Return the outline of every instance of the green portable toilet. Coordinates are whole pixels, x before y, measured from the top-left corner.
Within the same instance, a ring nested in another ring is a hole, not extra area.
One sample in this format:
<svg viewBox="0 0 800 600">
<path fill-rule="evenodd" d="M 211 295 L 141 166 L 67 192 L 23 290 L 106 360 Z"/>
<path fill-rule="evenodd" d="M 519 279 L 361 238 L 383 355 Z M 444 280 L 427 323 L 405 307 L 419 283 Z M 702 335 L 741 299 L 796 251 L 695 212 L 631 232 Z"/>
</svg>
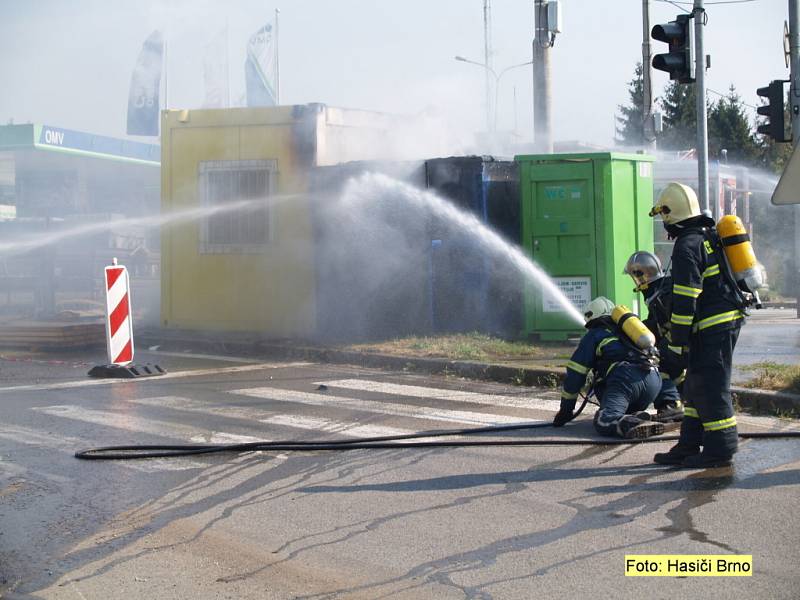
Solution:
<svg viewBox="0 0 800 600">
<path fill-rule="evenodd" d="M 594 297 L 602 295 L 641 314 L 638 295 L 633 291 L 634 283 L 623 271 L 627 259 L 636 250 L 653 251 L 653 222 L 648 213 L 653 205 L 653 158 L 642 154 L 598 153 L 516 155 L 520 178 L 522 246 L 530 257 L 553 278 L 556 284 L 580 311 Z M 545 340 L 561 340 L 584 331 L 552 297 L 533 282 L 526 282 L 523 334 Z"/>
</svg>

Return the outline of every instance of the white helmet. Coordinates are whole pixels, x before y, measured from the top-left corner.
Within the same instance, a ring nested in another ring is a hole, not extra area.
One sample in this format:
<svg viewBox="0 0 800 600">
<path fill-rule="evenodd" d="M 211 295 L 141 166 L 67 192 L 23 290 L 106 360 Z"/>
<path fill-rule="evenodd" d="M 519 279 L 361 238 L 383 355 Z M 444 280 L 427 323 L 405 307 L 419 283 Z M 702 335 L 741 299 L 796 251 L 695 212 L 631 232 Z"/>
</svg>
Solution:
<svg viewBox="0 0 800 600">
<path fill-rule="evenodd" d="M 649 215 L 653 217 L 660 214 L 665 225 L 672 225 L 693 217 L 701 215 L 698 199 L 694 191 L 689 186 L 671 181 L 661 193 L 655 206 L 650 210 Z"/>
<path fill-rule="evenodd" d="M 584 316 L 586 323 L 592 320 L 605 316 L 611 316 L 612 312 L 616 305 L 606 297 L 600 296 L 591 301 L 584 309 Z"/>
</svg>

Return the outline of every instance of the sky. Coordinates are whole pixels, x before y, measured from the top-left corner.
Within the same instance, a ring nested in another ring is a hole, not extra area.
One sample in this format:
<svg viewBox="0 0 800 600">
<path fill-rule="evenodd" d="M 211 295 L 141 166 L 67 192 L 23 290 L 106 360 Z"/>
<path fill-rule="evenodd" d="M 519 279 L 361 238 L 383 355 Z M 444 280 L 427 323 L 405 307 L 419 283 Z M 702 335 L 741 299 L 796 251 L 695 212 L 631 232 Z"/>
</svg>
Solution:
<svg viewBox="0 0 800 600">
<path fill-rule="evenodd" d="M 281 104 L 324 103 L 328 105 L 405 114 L 437 114 L 462 131 L 485 129 L 485 73 L 483 67 L 455 61 L 456 54 L 481 63 L 484 59 L 483 0 L 280 0 L 0 0 L 0 124 L 34 122 L 125 138 L 128 90 L 131 74 L 143 42 L 153 29 L 162 29 L 167 39 L 168 104 L 170 108 L 200 108 L 204 98 L 203 57 L 212 38 L 227 30 L 231 98 L 236 102 L 244 93 L 243 67 L 247 38 L 263 24 L 274 21 L 276 8 L 280 9 Z M 628 103 L 628 83 L 641 56 L 642 32 L 641 0 L 561 0 L 564 27 L 551 52 L 554 140 L 578 140 L 605 146 L 612 144 L 618 105 Z M 717 4 L 707 0 L 706 52 L 712 56 L 707 88 L 724 93 L 733 84 L 746 103 L 759 105 L 756 89 L 775 79 L 789 78 L 783 55 L 783 23 L 788 17 L 788 0 L 763 0 Z M 534 28 L 533 0 L 492 0 L 492 64 L 496 71 L 530 60 Z M 498 82 L 497 129 L 515 130 L 526 139 L 532 139 L 532 67 L 509 69 Z M 651 25 L 667 22 L 681 12 L 672 2 L 652 0 Z M 653 71 L 654 92 L 658 96 L 668 82 L 667 73 Z M 667 46 L 653 41 L 656 54 Z"/>
</svg>

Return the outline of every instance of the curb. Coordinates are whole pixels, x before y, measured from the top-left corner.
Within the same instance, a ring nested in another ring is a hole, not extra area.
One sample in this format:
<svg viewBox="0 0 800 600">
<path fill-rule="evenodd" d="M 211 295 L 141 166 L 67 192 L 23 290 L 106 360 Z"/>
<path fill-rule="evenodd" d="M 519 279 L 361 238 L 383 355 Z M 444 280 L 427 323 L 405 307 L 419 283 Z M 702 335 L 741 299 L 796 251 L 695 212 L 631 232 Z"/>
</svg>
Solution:
<svg viewBox="0 0 800 600">
<path fill-rule="evenodd" d="M 412 357 L 342 350 L 317 346 L 298 345 L 294 342 L 278 343 L 252 337 L 245 337 L 223 341 L 205 336 L 178 337 L 173 335 L 165 337 L 162 332 L 144 332 L 140 337 L 142 346 L 158 345 L 160 349 L 182 350 L 188 348 L 218 354 L 234 353 L 241 356 L 299 360 L 416 372 L 430 374 L 448 374 L 471 379 L 497 382 L 523 386 L 559 387 L 564 377 L 563 370 L 544 367 L 517 367 L 505 365 L 434 358 Z M 800 395 L 790 393 L 733 386 L 731 390 L 735 404 L 744 411 L 765 414 L 787 413 L 800 414 Z"/>
<path fill-rule="evenodd" d="M 733 395 L 734 404 L 753 413 L 762 414 L 788 414 L 796 416 L 800 411 L 800 395 L 790 393 L 752 388 L 745 388 L 737 386 L 731 386 L 731 391 Z"/>
</svg>

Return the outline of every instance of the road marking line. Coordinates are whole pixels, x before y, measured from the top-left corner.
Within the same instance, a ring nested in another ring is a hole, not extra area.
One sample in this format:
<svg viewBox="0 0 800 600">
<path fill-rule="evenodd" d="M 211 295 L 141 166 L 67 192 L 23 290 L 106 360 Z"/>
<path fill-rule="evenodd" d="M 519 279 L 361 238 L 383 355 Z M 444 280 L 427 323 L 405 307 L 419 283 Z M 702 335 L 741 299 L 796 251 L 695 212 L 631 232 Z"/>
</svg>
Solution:
<svg viewBox="0 0 800 600">
<path fill-rule="evenodd" d="M 224 362 L 236 362 L 246 364 L 261 364 L 262 361 L 255 359 L 250 359 L 242 357 L 236 357 L 217 355 L 191 353 L 172 351 L 166 351 L 147 349 L 147 353 L 162 356 L 198 359 L 212 360 Z"/>
<path fill-rule="evenodd" d="M 410 430 L 378 425 L 339 421 L 321 417 L 284 414 L 274 414 L 274 412 L 251 407 L 210 405 L 201 401 L 174 396 L 156 397 L 130 400 L 134 403 L 142 405 L 153 406 L 204 414 L 208 414 L 232 418 L 254 421 L 267 424 L 305 430 L 321 431 L 331 433 L 339 433 L 358 438 L 405 435 L 417 432 Z"/>
<path fill-rule="evenodd" d="M 273 415 L 275 411 L 267 411 L 256 408 L 226 405 L 212 404 L 180 396 L 159 396 L 157 397 L 137 398 L 128 400 L 135 404 L 211 415 L 254 422 Z"/>
<path fill-rule="evenodd" d="M 107 412 L 83 408 L 72 405 L 58 405 L 60 406 L 33 407 L 32 410 L 53 416 L 64 418 L 141 433 L 173 438 L 178 437 L 197 443 L 208 444 L 220 444 L 270 441 L 265 439 L 225 432 L 202 432 L 186 426 L 158 420 L 129 415 L 121 412 Z M 195 467 L 183 467 L 188 468 L 207 467 L 202 463 L 195 463 Z"/>
<path fill-rule="evenodd" d="M 528 396 L 521 397 L 481 393 L 410 385 L 406 385 L 359 379 L 344 379 L 314 383 L 316 385 L 324 384 L 329 387 L 341 388 L 349 390 L 373 392 L 419 398 L 468 402 L 484 405 L 543 410 L 558 412 L 560 408 L 560 401 Z"/>
<path fill-rule="evenodd" d="M 0 392 L 23 391 L 35 391 L 76 388 L 105 385 L 123 385 L 129 383 L 140 383 L 161 381 L 168 379 L 246 372 L 271 369 L 292 368 L 307 366 L 314 364 L 309 362 L 288 362 L 286 363 L 264 363 L 234 367 L 226 367 L 170 372 L 160 376 L 129 379 L 93 379 L 46 384 L 23 385 L 0 388 Z"/>
<path fill-rule="evenodd" d="M 318 394 L 275 388 L 264 387 L 260 388 L 248 388 L 228 391 L 231 393 L 279 402 L 286 402 L 333 408 L 386 414 L 412 418 L 463 423 L 483 426 L 488 425 L 517 424 L 536 421 L 529 419 L 468 411 L 437 409 L 427 407 L 357 399 L 326 394 Z"/>
<path fill-rule="evenodd" d="M 252 443 L 269 441 L 262 437 L 258 437 L 221 432 L 212 432 L 209 434 L 204 434 L 196 435 L 190 438 L 190 442 L 201 444 L 231 444 Z"/>
<path fill-rule="evenodd" d="M 49 432 L 45 433 L 30 428 L 14 425 L 1 425 L 0 430 L 0 439 L 5 439 L 20 444 L 34 446 L 38 448 L 43 447 L 72 455 L 76 451 L 87 448 L 90 443 L 82 439 L 54 434 Z M 175 471 L 204 468 L 210 466 L 204 463 L 183 458 L 151 459 L 143 461 L 136 460 L 130 461 L 120 461 L 116 464 L 135 470 L 144 472 Z"/>
<path fill-rule="evenodd" d="M 355 423 L 348 423 L 317 417 L 293 415 L 276 415 L 269 418 L 260 420 L 262 423 L 271 424 L 306 430 L 316 430 L 331 433 L 339 433 L 358 438 L 364 438 L 406 435 L 416 433 L 411 430 L 378 425 L 362 425 Z"/>
</svg>

